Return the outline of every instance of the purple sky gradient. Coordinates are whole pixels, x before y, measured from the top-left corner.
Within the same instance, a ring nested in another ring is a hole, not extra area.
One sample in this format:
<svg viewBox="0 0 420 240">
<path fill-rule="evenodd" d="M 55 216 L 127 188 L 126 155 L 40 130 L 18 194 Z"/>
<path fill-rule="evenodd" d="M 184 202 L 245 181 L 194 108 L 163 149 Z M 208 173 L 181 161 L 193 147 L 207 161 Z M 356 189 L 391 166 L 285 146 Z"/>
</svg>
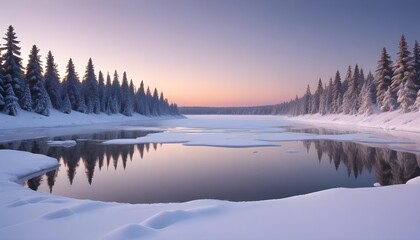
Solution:
<svg viewBox="0 0 420 240">
<path fill-rule="evenodd" d="M 412 0 L 354 0 L 350 1 L 332 0 L 292 0 L 288 1 L 246 0 L 152 0 L 148 1 L 120 0 L 94 0 L 50 1 L 16 0 L 3 3 L 0 28 L 5 33 L 8 25 L 13 25 L 21 42 L 23 62 L 25 67 L 31 46 L 36 43 L 44 61 L 47 51 L 51 50 L 59 66 L 61 77 L 65 75 L 64 70 L 69 58 L 73 59 L 81 78 L 89 58 L 93 59 L 95 70 L 113 73 L 115 69 L 121 74 L 125 71 L 138 87 L 141 80 L 165 93 L 166 97 L 182 106 L 231 106 L 275 104 L 303 94 L 308 83 L 314 89 L 320 77 L 325 83 L 339 69 L 343 78 L 348 65 L 358 63 L 366 72 L 375 70 L 381 47 L 386 47 L 395 60 L 396 47 L 401 34 L 405 34 L 411 47 L 415 39 L 420 39 L 419 14 L 420 2 Z"/>
</svg>

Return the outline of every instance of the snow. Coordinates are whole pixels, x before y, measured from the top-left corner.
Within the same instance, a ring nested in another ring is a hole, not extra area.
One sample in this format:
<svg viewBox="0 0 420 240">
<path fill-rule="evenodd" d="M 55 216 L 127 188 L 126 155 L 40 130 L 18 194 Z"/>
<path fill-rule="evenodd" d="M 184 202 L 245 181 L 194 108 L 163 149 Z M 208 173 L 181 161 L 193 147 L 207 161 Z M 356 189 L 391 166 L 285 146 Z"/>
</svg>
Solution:
<svg viewBox="0 0 420 240">
<path fill-rule="evenodd" d="M 64 141 L 47 141 L 47 143 L 49 146 L 58 147 L 66 147 L 66 148 L 75 146 L 77 144 L 76 141 L 72 140 L 66 140 Z"/>
<path fill-rule="evenodd" d="M 125 204 L 73 199 L 32 191 L 22 186 L 23 180 L 57 166 L 57 159 L 31 153 L 0 149 L 0 239 L 28 239 L 32 238 L 53 239 L 239 239 L 416 239 L 420 234 L 418 223 L 420 188 L 420 177 L 410 180 L 407 184 L 377 187 L 351 189 L 339 188 L 284 199 L 250 202 L 232 202 L 217 200 L 199 200 L 182 203 L 154 204 Z M 158 124 L 151 127 L 155 130 L 164 130 L 160 133 L 150 134 L 144 138 L 158 142 L 184 142 L 184 144 L 205 144 L 239 146 L 245 146 L 255 144 L 276 144 L 287 139 L 299 140 L 304 139 L 333 139 L 345 141 L 357 141 L 405 147 L 416 150 L 418 133 L 406 139 L 407 131 L 400 135 L 383 136 L 377 132 L 325 135 L 285 132 L 292 124 L 290 120 L 300 119 L 302 126 L 315 122 L 331 124 L 321 116 L 312 115 L 297 118 L 250 116 L 196 116 L 185 119 L 174 119 L 162 121 L 152 120 Z M 74 119 L 59 123 L 34 121 L 35 126 L 51 127 L 55 124 L 65 125 L 66 123 L 85 124 L 105 123 L 104 116 L 79 114 L 85 119 Z M 109 118 L 109 122 L 130 119 L 147 122 L 147 118 L 139 116 L 128 118 L 120 115 Z M 3 138 L 10 137 L 14 125 L 7 123 L 1 128 L 8 128 Z M 344 125 L 346 116 L 334 116 L 342 120 L 340 124 Z M 143 138 L 125 140 L 135 144 Z M 15 122 L 26 122 L 18 117 Z M 409 129 L 418 131 L 418 125 Z M 133 130 L 137 126 L 126 126 Z M 112 144 L 121 143 L 121 139 Z"/>
</svg>

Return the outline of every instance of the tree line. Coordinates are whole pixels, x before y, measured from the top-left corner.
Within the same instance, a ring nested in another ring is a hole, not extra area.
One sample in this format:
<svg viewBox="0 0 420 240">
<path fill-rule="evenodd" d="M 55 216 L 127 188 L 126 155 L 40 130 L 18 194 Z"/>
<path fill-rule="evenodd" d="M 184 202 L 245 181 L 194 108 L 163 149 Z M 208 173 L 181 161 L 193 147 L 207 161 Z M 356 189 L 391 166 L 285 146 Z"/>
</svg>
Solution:
<svg viewBox="0 0 420 240">
<path fill-rule="evenodd" d="M 20 47 L 13 26 L 9 26 L 5 37 L 3 38 L 6 42 L 0 49 L 4 53 L 0 55 L 0 111 L 9 115 L 16 116 L 20 110 L 38 113 L 48 117 L 52 108 L 67 114 L 73 111 L 89 114 L 98 114 L 103 112 L 109 115 L 120 113 L 127 116 L 137 113 L 148 116 L 154 116 L 170 114 L 178 114 L 177 105 L 169 102 L 167 98 L 155 88 L 153 94 L 148 86 L 146 90 L 143 81 L 137 90 L 132 80 L 128 81 L 126 71 L 122 76 L 122 84 L 116 69 L 111 79 L 109 72 L 105 76 L 100 70 L 97 77 L 92 60 L 89 59 L 84 76 L 81 82 L 71 57 L 66 67 L 66 75 L 61 81 L 55 61 L 50 50 L 46 59 L 45 74 L 41 63 L 38 46 L 33 45 L 29 55 L 29 59 L 25 72 L 23 68 Z"/>
<path fill-rule="evenodd" d="M 408 46 L 404 35 L 402 35 L 399 42 L 396 60 L 393 62 L 387 52 L 386 47 L 382 49 L 375 73 L 375 77 L 370 71 L 365 78 L 364 70 L 356 64 L 353 68 L 349 65 L 344 81 L 342 81 L 340 72 L 337 71 L 334 78 L 330 78 L 328 84 L 324 84 L 319 78 L 317 88 L 313 94 L 308 84 L 306 93 L 302 96 L 281 104 L 273 106 L 272 114 L 287 114 L 291 115 L 312 114 L 318 113 L 322 115 L 329 114 L 340 114 L 338 113 L 368 115 L 379 112 L 383 112 L 399 110 L 403 113 L 420 110 L 420 46 L 416 40 L 412 52 L 408 51 Z"/>
</svg>

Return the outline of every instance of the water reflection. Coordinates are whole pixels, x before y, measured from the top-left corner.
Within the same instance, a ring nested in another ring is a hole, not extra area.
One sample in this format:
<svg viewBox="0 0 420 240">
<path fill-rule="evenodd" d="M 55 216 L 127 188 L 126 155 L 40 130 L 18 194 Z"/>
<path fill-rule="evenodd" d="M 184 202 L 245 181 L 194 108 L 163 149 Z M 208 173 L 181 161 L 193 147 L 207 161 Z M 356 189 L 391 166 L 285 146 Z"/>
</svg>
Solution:
<svg viewBox="0 0 420 240">
<path fill-rule="evenodd" d="M 12 142 L 0 145 L 0 149 L 12 149 L 44 154 L 57 159 L 61 164 L 60 168 L 49 172 L 44 175 L 29 180 L 25 183 L 30 189 L 79 198 L 87 198 L 106 201 L 115 201 L 135 203 L 176 202 L 207 198 L 241 201 L 281 198 L 336 187 L 357 187 L 372 186 L 375 181 L 383 185 L 398 184 L 420 175 L 419 155 L 363 145 L 355 143 L 323 140 L 292 142 L 282 142 L 282 146 L 278 147 L 232 149 L 201 147 L 189 147 L 176 144 L 172 145 L 150 144 L 126 145 L 101 145 L 102 140 L 118 138 L 136 138 L 150 133 L 142 131 L 116 131 L 102 133 L 57 137 L 52 140 L 78 140 L 76 146 L 69 148 L 49 146 L 46 141 L 51 139 L 44 138 Z M 55 191 L 54 186 L 58 186 Z"/>
<path fill-rule="evenodd" d="M 352 175 L 357 178 L 365 168 L 369 172 L 375 171 L 375 180 L 382 185 L 400 184 L 405 183 L 410 179 L 420 175 L 420 170 L 419 166 L 420 160 L 420 156 L 410 153 L 393 151 L 393 150 L 382 148 L 376 148 L 350 142 L 343 142 L 320 140 L 316 141 L 303 141 L 304 147 L 309 151 L 313 143 L 317 153 L 320 162 L 324 154 L 326 154 L 332 165 L 333 163 L 337 170 L 341 163 L 346 167 L 348 177 Z"/>
</svg>

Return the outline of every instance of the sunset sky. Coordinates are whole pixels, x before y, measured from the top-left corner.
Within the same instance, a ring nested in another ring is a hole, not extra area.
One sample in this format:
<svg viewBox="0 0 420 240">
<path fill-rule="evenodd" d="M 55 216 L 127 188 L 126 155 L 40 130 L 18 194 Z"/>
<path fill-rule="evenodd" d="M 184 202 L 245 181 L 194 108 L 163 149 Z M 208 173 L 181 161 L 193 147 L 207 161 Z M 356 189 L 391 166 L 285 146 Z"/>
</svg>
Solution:
<svg viewBox="0 0 420 240">
<path fill-rule="evenodd" d="M 24 67 L 31 47 L 35 43 L 41 50 L 42 58 L 45 62 L 46 53 L 51 50 L 59 67 L 61 78 L 65 75 L 65 69 L 68 59 L 72 57 L 81 78 L 90 56 L 93 60 L 95 70 L 113 73 L 115 69 L 121 74 L 124 70 L 137 86 L 141 81 L 164 92 L 166 97 L 182 106 L 230 106 L 259 105 L 279 103 L 303 94 L 308 83 L 314 89 L 319 78 L 326 82 L 338 69 L 344 78 L 346 68 L 357 63 L 367 72 L 375 70 L 381 47 L 386 47 L 394 60 L 399 37 L 404 32 L 411 48 L 415 39 L 420 40 L 420 2 L 413 0 L 354 0 L 350 1 L 330 0 L 272 0 L 209 0 L 205 1 L 195 0 L 81 0 L 63 1 L 57 0 L 25 1 L 16 0 L 2 2 L 0 32 L 3 37 L 8 26 L 13 24 L 21 44 Z"/>
</svg>

